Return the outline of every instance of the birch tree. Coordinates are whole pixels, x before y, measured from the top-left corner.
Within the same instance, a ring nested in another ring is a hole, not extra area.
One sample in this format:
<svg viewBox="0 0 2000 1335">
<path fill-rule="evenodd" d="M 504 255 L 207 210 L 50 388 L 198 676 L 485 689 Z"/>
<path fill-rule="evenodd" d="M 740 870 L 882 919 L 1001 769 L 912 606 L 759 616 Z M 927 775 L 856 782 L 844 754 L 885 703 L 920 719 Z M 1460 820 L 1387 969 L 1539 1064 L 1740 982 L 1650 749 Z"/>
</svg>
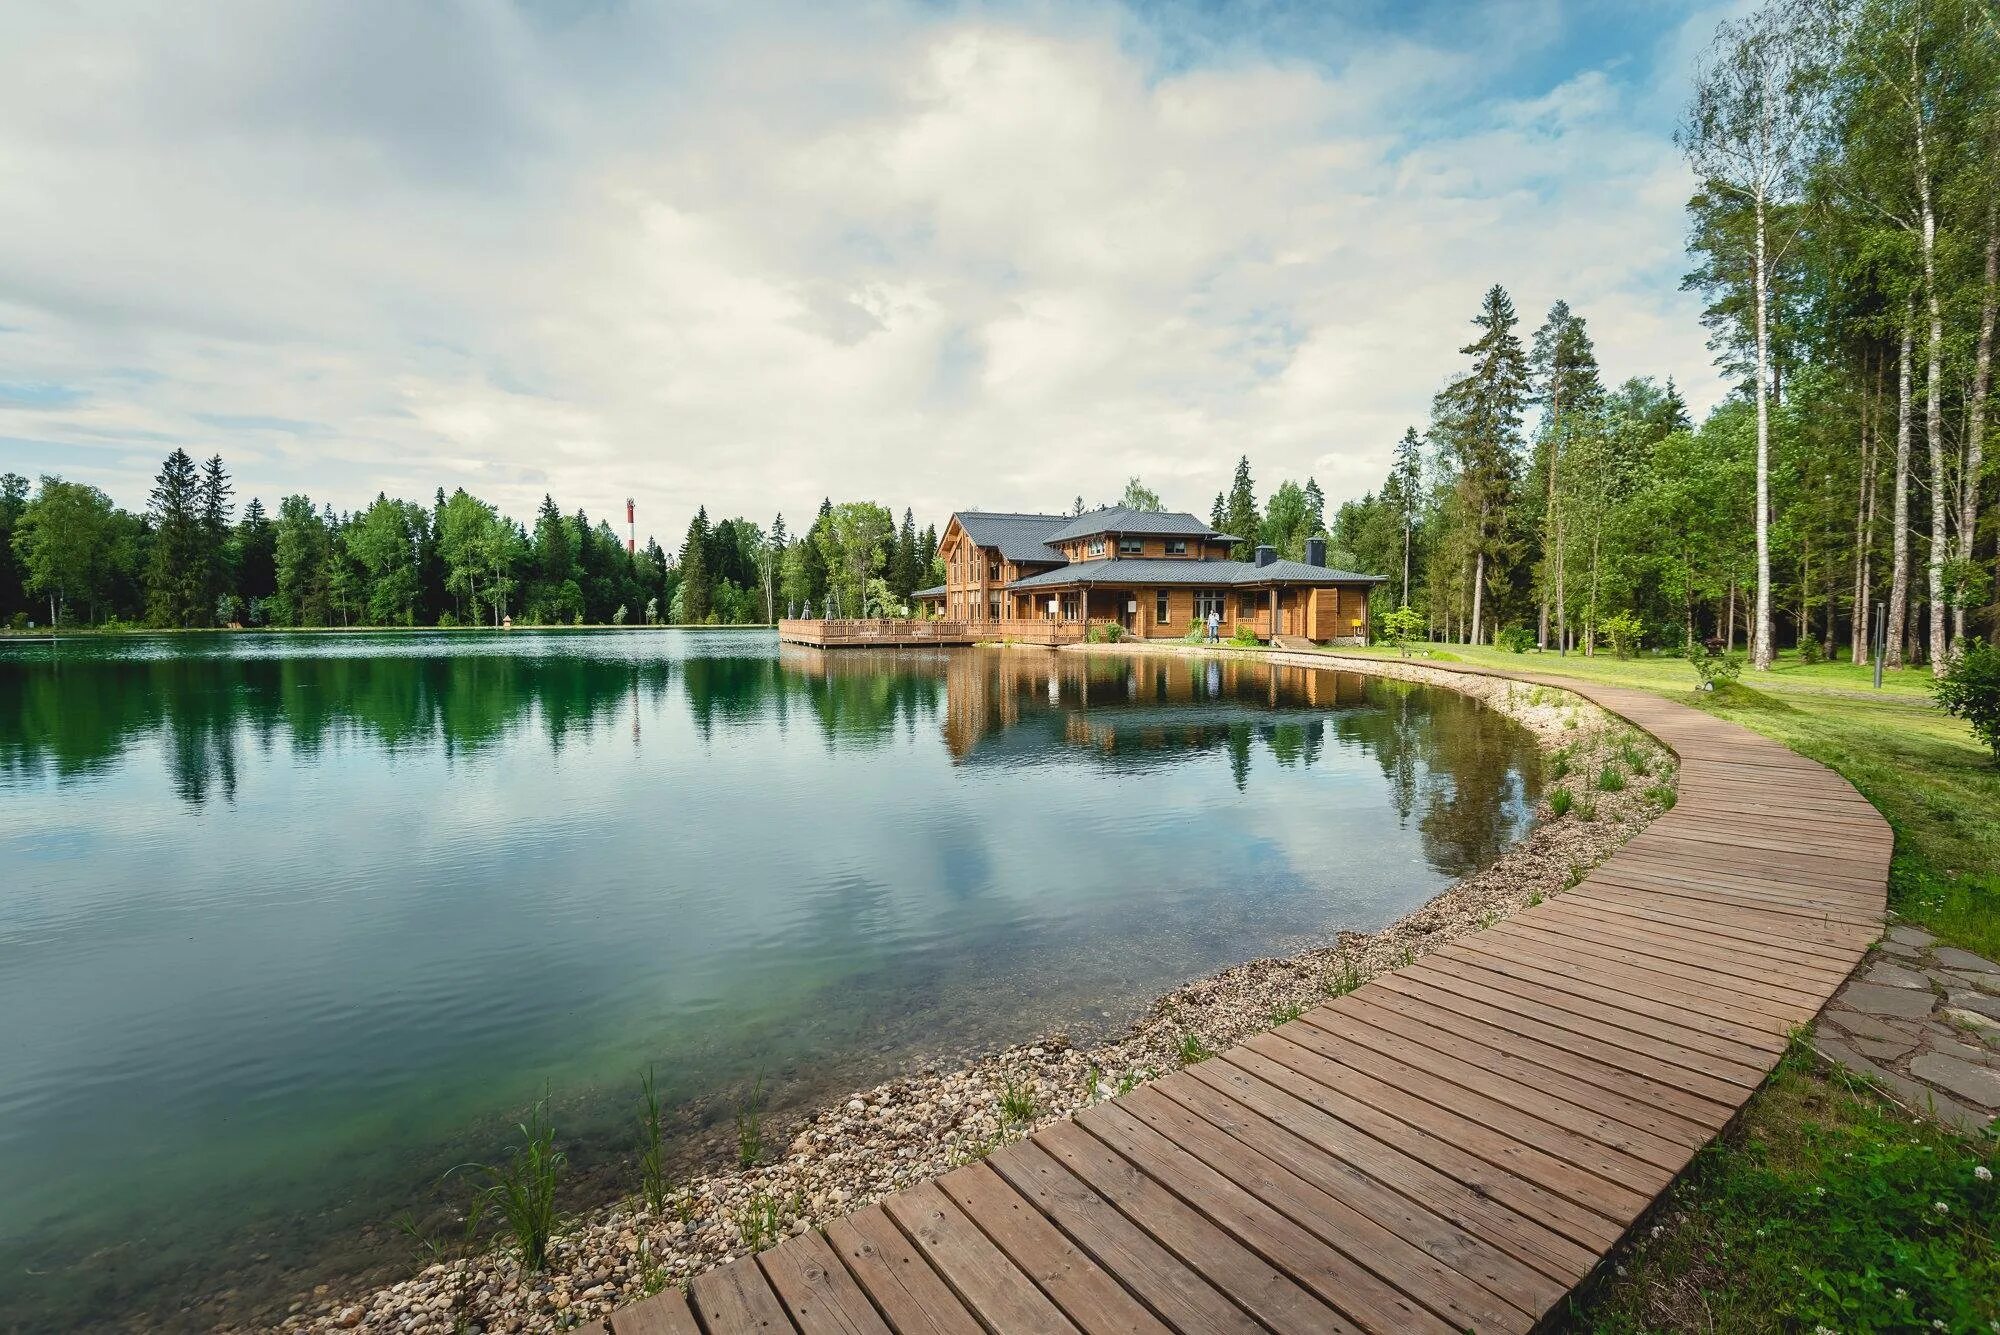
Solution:
<svg viewBox="0 0 2000 1335">
<path fill-rule="evenodd" d="M 1759 670 L 1769 670 L 1774 654 L 1771 613 L 1770 497 L 1770 273 L 1774 259 L 1773 212 L 1796 201 L 1818 115 L 1820 81 L 1800 10 L 1790 2 L 1772 4 L 1741 21 L 1724 23 L 1697 71 L 1695 93 L 1677 140 L 1709 190 L 1741 198 L 1753 213 L 1751 256 L 1752 318 L 1755 348 L 1756 462 L 1756 567 L 1751 662 Z M 1790 239 L 1776 238 L 1779 248 Z"/>
</svg>

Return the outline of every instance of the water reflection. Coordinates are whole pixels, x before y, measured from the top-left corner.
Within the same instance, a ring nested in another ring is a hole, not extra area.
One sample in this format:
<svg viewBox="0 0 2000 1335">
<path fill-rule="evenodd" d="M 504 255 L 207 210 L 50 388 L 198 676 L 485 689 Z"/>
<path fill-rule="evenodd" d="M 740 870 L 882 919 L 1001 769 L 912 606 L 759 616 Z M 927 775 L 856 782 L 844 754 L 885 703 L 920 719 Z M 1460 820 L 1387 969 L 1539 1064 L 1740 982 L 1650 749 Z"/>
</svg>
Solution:
<svg viewBox="0 0 2000 1335">
<path fill-rule="evenodd" d="M 440 1203 L 439 1173 L 490 1156 L 527 1103 L 552 1091 L 566 1144 L 628 1186 L 631 1079 L 653 1064 L 678 1116 L 727 1118 L 729 1096 L 762 1073 L 778 1099 L 801 1105 L 883 1077 L 913 1057 L 995 1046 L 1052 1028 L 1114 1024 L 1179 979 L 1405 913 L 1526 828 L 1535 766 L 1527 735 L 1459 696 L 1400 683 L 1246 663 L 1008 650 L 812 651 L 737 632 L 137 637 L 0 650 L 0 1128 L 0 1310 L 31 1330 L 119 1318 L 147 1326 L 212 1325 L 349 1271 L 406 1274 L 408 1257 L 382 1223 L 404 1207 Z M 223 1310 L 186 1304 L 228 1292 Z"/>
</svg>

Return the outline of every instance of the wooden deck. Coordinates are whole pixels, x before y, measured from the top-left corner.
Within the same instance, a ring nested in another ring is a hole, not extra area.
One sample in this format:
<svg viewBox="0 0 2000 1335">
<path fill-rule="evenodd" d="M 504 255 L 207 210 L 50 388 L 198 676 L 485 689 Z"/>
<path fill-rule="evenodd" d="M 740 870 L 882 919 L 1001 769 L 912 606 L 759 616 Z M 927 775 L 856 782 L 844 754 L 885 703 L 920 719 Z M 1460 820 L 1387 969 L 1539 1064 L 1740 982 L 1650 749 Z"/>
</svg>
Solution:
<svg viewBox="0 0 2000 1335">
<path fill-rule="evenodd" d="M 1792 1027 L 1812 1019 L 1880 932 L 1891 843 L 1887 823 L 1838 775 L 1746 730 L 1641 692 L 1507 673 L 1578 692 L 1652 733 L 1681 756 L 1679 802 L 1574 889 L 1437 951 L 1243 1044 L 810 1233 L 614 1314 L 614 1335 L 816 1332 L 1527 1331 L 1548 1319 L 1775 1066 Z"/>
<path fill-rule="evenodd" d="M 881 618 L 873 619 L 781 619 L 777 626 L 781 641 L 821 648 L 876 648 L 930 646 L 956 646 L 1002 642 L 1055 646 L 1083 642 L 1087 628 L 1082 623 L 1038 620 L 979 622 L 913 619 Z"/>
</svg>

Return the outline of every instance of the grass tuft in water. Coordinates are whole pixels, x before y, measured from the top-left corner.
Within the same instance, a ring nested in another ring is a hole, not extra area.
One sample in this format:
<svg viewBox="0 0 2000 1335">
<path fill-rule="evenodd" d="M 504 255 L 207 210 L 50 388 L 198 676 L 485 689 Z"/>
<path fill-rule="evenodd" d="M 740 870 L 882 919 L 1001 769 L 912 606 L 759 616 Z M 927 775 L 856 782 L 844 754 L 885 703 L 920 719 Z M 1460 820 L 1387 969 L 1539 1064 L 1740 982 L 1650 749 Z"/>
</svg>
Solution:
<svg viewBox="0 0 2000 1335">
<path fill-rule="evenodd" d="M 660 1105 L 657 1097 L 654 1070 L 650 1067 L 641 1075 L 642 1109 L 639 1124 L 639 1163 L 642 1197 L 647 1210 L 657 1218 L 665 1214 L 668 1192 L 664 1168 Z"/>
<path fill-rule="evenodd" d="M 475 1199 L 474 1221 L 495 1215 L 511 1238 L 524 1270 L 539 1273 L 546 1265 L 548 1248 L 560 1224 L 556 1204 L 558 1184 L 567 1166 L 566 1155 L 555 1146 L 555 1129 L 545 1118 L 545 1102 L 539 1101 L 531 1109 L 528 1121 L 517 1125 L 524 1141 L 503 1164 L 470 1164 L 485 1179 Z"/>
<path fill-rule="evenodd" d="M 765 1149 L 762 1130 L 764 1103 L 764 1079 L 761 1072 L 756 1078 L 747 1096 L 736 1105 L 735 1116 L 739 1166 L 746 1168 L 754 1166 L 762 1159 Z"/>
</svg>

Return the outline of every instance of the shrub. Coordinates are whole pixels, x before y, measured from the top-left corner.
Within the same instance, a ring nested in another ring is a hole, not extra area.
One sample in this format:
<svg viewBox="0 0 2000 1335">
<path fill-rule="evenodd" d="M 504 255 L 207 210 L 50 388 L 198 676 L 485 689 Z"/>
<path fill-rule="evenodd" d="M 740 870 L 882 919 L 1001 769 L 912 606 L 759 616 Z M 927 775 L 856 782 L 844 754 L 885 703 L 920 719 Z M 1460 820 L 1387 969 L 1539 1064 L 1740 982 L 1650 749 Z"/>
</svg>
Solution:
<svg viewBox="0 0 2000 1335">
<path fill-rule="evenodd" d="M 1550 795 L 1549 802 L 1551 813 L 1554 818 L 1560 818 L 1566 815 L 1571 809 L 1574 800 L 1570 791 L 1565 788 L 1559 788 Z"/>
<path fill-rule="evenodd" d="M 1620 612 L 1606 619 L 1601 625 L 1601 629 L 1607 638 L 1615 655 L 1620 658 L 1634 658 L 1643 636 L 1643 625 L 1636 616 L 1628 612 Z"/>
<path fill-rule="evenodd" d="M 1405 605 L 1384 614 L 1378 622 L 1384 640 L 1407 656 L 1408 643 L 1422 634 L 1425 628 L 1424 616 Z"/>
<path fill-rule="evenodd" d="M 459 620 L 453 611 L 447 610 L 440 613 L 436 624 L 439 629 L 450 629 L 459 627 Z"/>
<path fill-rule="evenodd" d="M 1516 654 L 1522 654 L 1531 648 L 1536 647 L 1537 639 L 1535 632 L 1526 626 L 1511 626 L 1502 631 L 1499 640 L 1500 646 Z"/>
<path fill-rule="evenodd" d="M 1182 637 L 1183 642 L 1189 644 L 1199 644 L 1205 642 L 1206 636 L 1206 628 L 1200 620 L 1192 621 Z"/>
<path fill-rule="evenodd" d="M 1742 655 L 1727 652 L 1725 640 L 1712 636 L 1705 640 L 1688 644 L 1683 653 L 1700 678 L 1699 690 L 1712 691 L 1719 685 L 1735 681 L 1740 676 L 1743 666 Z"/>
<path fill-rule="evenodd" d="M 1981 640 L 1970 640 L 1947 665 L 1944 675 L 1932 683 L 1937 701 L 1947 712 L 1968 722 L 1974 734 L 1992 750 L 1996 760 L 2000 762 L 2000 650 Z"/>
<path fill-rule="evenodd" d="M 1808 637 L 1799 642 L 1798 651 L 1801 662 L 1811 666 L 1825 662 L 1827 657 L 1824 647 L 1818 640 Z"/>
</svg>

